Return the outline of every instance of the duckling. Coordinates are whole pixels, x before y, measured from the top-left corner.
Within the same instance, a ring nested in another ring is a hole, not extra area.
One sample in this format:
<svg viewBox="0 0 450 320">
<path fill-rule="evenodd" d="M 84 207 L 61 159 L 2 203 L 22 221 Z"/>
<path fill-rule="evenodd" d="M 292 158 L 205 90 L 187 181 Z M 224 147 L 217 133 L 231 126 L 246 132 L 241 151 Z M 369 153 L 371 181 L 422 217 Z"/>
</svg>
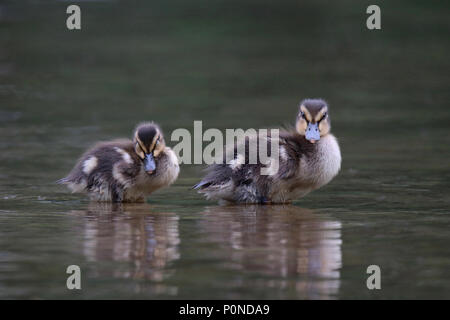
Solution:
<svg viewBox="0 0 450 320">
<path fill-rule="evenodd" d="M 250 164 L 248 160 L 248 139 L 246 139 L 245 156 L 238 153 L 235 147 L 228 163 L 210 165 L 207 169 L 207 173 L 200 183 L 192 187 L 206 196 L 207 199 L 218 200 L 222 203 L 255 203 L 266 204 L 287 203 L 302 197 L 330 182 L 339 172 L 341 165 L 341 154 L 337 140 L 330 132 L 331 126 L 327 102 L 321 99 L 306 99 L 301 102 L 296 120 L 295 130 L 288 130 L 280 131 L 279 137 L 268 137 L 267 142 L 269 146 L 276 138 L 279 146 L 277 158 L 272 157 L 270 162 L 263 164 L 258 160 L 257 164 Z M 271 169 L 273 159 L 279 163 L 276 172 L 266 175 L 261 175 L 261 168 Z M 259 155 L 260 143 L 257 147 Z M 267 150 L 271 150 L 268 145 Z"/>
<path fill-rule="evenodd" d="M 68 176 L 58 181 L 59 184 L 65 184 L 73 192 L 87 192 L 91 200 L 117 202 L 143 202 L 145 196 L 150 194 L 156 190 L 169 185 L 175 181 L 179 173 L 179 167 L 178 160 L 174 152 L 166 146 L 162 132 L 158 125 L 152 122 L 139 124 L 135 129 L 133 141 L 124 139 L 98 143 L 83 155 Z"/>
</svg>

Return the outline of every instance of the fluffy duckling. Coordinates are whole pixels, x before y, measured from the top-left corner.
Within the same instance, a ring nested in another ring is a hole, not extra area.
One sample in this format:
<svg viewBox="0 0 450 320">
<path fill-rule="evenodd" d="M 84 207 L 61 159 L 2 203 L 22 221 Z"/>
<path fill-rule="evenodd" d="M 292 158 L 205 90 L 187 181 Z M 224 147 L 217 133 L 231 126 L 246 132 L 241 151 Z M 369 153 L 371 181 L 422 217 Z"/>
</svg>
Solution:
<svg viewBox="0 0 450 320">
<path fill-rule="evenodd" d="M 246 140 L 245 155 L 238 154 L 236 146 L 233 150 L 234 154 L 227 159 L 234 159 L 227 163 L 210 165 L 207 169 L 207 173 L 203 180 L 193 187 L 209 199 L 218 200 L 223 203 L 258 203 L 262 204 L 285 203 L 303 197 L 310 192 L 323 186 L 331 181 L 339 172 L 341 164 L 341 155 L 339 146 L 336 139 L 330 132 L 330 121 L 327 103 L 321 99 L 306 99 L 300 103 L 299 112 L 296 120 L 295 131 L 281 131 L 278 138 L 279 151 L 277 159 L 271 158 L 269 163 L 263 164 L 258 160 L 257 164 L 249 164 L 248 139 Z M 273 159 L 278 162 L 277 170 L 268 175 L 261 175 L 261 168 L 271 169 Z M 268 137 L 267 142 L 269 151 L 274 138 Z M 259 152 L 260 144 L 256 147 Z"/>
<path fill-rule="evenodd" d="M 166 147 L 161 129 L 154 123 L 144 123 L 137 126 L 134 135 L 133 141 L 125 139 L 98 143 L 83 155 L 68 176 L 58 181 L 58 183 L 67 185 L 73 192 L 87 192 L 92 200 L 118 202 L 143 202 L 145 196 L 160 188 L 170 185 L 176 180 L 179 172 L 178 160 L 175 154 L 170 148 Z"/>
</svg>

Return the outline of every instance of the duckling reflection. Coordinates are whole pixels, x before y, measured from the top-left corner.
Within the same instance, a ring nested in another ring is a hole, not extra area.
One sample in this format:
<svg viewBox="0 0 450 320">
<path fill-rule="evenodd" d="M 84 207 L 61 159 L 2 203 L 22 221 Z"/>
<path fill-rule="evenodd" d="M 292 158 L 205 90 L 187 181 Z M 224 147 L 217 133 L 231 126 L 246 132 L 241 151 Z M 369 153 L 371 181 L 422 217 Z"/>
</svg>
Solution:
<svg viewBox="0 0 450 320">
<path fill-rule="evenodd" d="M 160 281 L 171 275 L 170 265 L 180 257 L 178 246 L 180 242 L 178 220 L 178 216 L 170 212 L 165 212 L 152 213 L 152 206 L 144 204 L 98 203 L 92 202 L 86 211 L 72 211 L 73 214 L 82 215 L 84 219 L 83 233 L 84 238 L 83 245 L 83 250 L 86 260 L 95 262 L 97 276 L 111 276 L 127 278 L 148 279 L 155 281 Z M 108 267 L 108 261 L 123 262 L 125 264 L 115 264 L 114 268 Z"/>
<path fill-rule="evenodd" d="M 210 240 L 218 244 L 221 248 L 221 254 L 226 255 L 230 263 L 229 267 L 245 273 L 257 273 L 264 276 L 255 282 L 244 285 L 260 286 L 262 290 L 272 289 L 282 289 L 279 296 L 274 296 L 277 291 L 273 290 L 271 298 L 283 298 L 283 292 L 294 290 L 299 298 L 331 298 L 338 293 L 340 284 L 340 270 L 342 263 L 340 222 L 326 219 L 319 216 L 308 209 L 289 205 L 285 206 L 221 206 L 207 207 L 204 212 L 205 218 L 201 223 L 203 228 L 209 235 Z"/>
</svg>

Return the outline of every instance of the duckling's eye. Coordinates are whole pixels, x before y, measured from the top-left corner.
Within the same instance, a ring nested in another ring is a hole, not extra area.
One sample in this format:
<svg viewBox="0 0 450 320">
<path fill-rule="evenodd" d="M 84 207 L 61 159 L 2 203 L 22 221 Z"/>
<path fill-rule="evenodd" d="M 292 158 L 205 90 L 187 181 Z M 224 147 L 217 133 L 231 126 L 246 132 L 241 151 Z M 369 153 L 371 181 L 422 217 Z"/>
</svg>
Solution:
<svg viewBox="0 0 450 320">
<path fill-rule="evenodd" d="M 325 112 L 319 122 L 325 119 L 327 116 L 328 115 L 327 112 Z"/>
<path fill-rule="evenodd" d="M 305 113 L 303 112 L 301 112 L 301 118 L 305 119 L 306 121 Z"/>
</svg>

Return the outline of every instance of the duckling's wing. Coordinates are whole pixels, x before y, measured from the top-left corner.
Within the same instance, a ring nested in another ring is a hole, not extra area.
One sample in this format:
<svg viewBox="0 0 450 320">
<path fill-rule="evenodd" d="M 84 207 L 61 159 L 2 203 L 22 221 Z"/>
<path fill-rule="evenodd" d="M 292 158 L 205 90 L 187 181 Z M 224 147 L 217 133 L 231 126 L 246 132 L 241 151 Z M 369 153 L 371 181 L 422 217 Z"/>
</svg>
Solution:
<svg viewBox="0 0 450 320">
<path fill-rule="evenodd" d="M 130 140 L 116 140 L 109 142 L 102 142 L 95 145 L 85 153 L 84 153 L 70 173 L 64 178 L 57 181 L 57 183 L 66 185 L 74 192 L 80 192 L 87 191 L 93 193 L 100 193 L 109 194 L 126 187 L 136 174 L 136 171 L 141 167 L 133 165 L 134 161 L 132 155 L 132 150 L 133 146 Z"/>
<path fill-rule="evenodd" d="M 205 194 L 208 199 L 222 199 L 234 202 L 259 202 L 266 197 L 270 180 L 267 176 L 261 175 L 261 170 L 264 165 L 260 163 L 259 152 L 256 155 L 250 152 L 258 151 L 261 141 L 256 141 L 254 145 L 250 143 L 258 136 L 246 137 L 240 146 L 230 147 L 225 150 L 222 164 L 218 164 L 210 165 L 207 169 L 207 173 L 203 179 L 196 185 L 192 188 L 199 190 L 199 192 Z M 270 149 L 270 140 L 265 140 L 268 144 Z M 257 146 L 257 151 L 253 148 Z M 256 160 L 256 164 L 252 162 Z"/>
<path fill-rule="evenodd" d="M 290 179 L 295 176 L 300 164 L 300 159 L 304 151 L 300 145 L 299 136 L 287 132 L 282 132 L 281 137 L 277 139 L 279 151 L 278 166 L 274 166 L 278 171 L 273 175 L 261 175 L 262 169 L 272 169 L 261 163 L 258 150 L 258 160 L 256 164 L 249 164 L 249 154 L 248 139 L 246 140 L 245 153 L 239 153 L 237 147 L 224 151 L 227 152 L 233 152 L 231 159 L 228 163 L 220 164 L 210 165 L 204 178 L 197 184 L 193 188 L 202 192 L 219 192 L 220 188 L 225 188 L 229 189 L 230 185 L 246 190 L 250 190 L 261 197 L 265 195 L 274 181 Z M 266 139 L 267 146 L 267 150 L 271 150 L 271 145 L 274 138 Z M 262 144 L 260 140 L 258 147 Z"/>
</svg>

